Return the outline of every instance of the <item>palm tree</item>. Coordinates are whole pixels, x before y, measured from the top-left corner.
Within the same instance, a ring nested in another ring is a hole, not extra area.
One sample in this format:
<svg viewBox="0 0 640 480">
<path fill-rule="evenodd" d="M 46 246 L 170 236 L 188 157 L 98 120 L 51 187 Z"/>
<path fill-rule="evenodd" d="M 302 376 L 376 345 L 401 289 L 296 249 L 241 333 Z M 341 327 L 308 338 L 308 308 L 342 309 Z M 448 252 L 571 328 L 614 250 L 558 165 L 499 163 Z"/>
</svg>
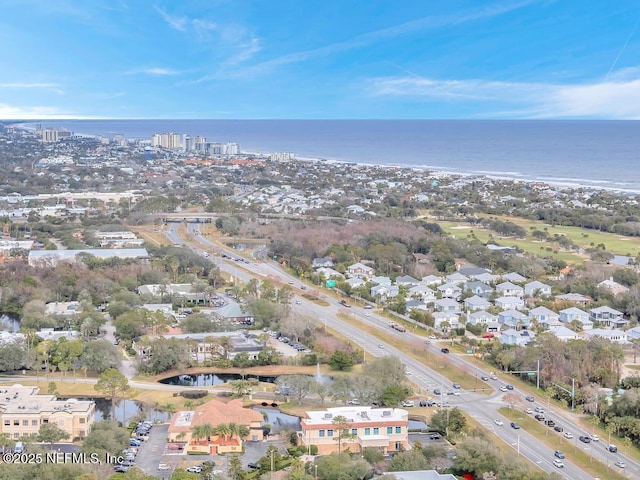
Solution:
<svg viewBox="0 0 640 480">
<path fill-rule="evenodd" d="M 215 435 L 215 429 L 211 424 L 207 423 L 201 425 L 202 429 L 202 434 L 207 438 L 207 442 L 210 442 L 213 435 Z"/>
<path fill-rule="evenodd" d="M 216 426 L 214 430 L 215 432 L 214 434 L 219 436 L 223 438 L 223 442 L 227 437 L 231 435 L 231 432 L 230 425 L 222 423 Z"/>
<path fill-rule="evenodd" d="M 191 434 L 191 438 L 196 441 L 197 444 L 201 439 L 206 438 L 206 434 L 204 430 L 204 425 L 197 425 L 193 427 Z"/>
</svg>

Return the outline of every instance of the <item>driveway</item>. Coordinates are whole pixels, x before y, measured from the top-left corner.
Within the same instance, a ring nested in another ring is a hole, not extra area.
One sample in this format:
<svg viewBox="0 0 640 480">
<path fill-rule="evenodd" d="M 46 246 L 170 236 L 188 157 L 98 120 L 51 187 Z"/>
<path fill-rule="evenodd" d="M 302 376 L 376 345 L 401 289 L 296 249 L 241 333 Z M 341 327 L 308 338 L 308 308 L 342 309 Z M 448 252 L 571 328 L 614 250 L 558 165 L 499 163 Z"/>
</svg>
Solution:
<svg viewBox="0 0 640 480">
<path fill-rule="evenodd" d="M 261 458 L 265 456 L 268 448 L 273 445 L 282 454 L 287 453 L 281 440 L 277 439 L 278 440 L 272 440 L 257 442 L 245 442 L 245 452 L 241 459 L 243 467 L 248 470 L 248 464 L 257 462 Z"/>
</svg>

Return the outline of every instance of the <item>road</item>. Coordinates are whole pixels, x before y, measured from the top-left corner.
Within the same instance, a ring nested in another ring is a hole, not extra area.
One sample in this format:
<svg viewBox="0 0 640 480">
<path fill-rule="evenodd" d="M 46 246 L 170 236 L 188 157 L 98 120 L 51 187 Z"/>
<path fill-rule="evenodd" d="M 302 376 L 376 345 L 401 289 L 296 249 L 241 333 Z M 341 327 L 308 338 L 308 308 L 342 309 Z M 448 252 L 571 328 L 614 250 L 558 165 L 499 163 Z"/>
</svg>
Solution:
<svg viewBox="0 0 640 480">
<path fill-rule="evenodd" d="M 489 382 L 495 393 L 486 395 L 464 390 L 459 396 L 447 395 L 449 405 L 462 409 L 481 424 L 493 432 L 516 451 L 517 455 L 524 457 L 546 472 L 554 472 L 567 479 L 591 479 L 579 466 L 564 459 L 565 468 L 559 469 L 553 465 L 554 450 L 542 444 L 534 437 L 523 429 L 515 430 L 510 427 L 510 422 L 497 411 L 506 405 L 502 400 L 503 393 L 496 389 L 508 383 L 500 380 Z M 320 308 L 314 303 L 299 296 L 300 303 L 291 306 L 295 311 L 317 319 L 320 323 L 337 331 L 362 348 L 366 355 L 377 357 L 388 355 L 398 356 L 412 374 L 411 381 L 422 390 L 433 392 L 434 388 L 450 387 L 452 382 L 405 353 L 352 325 L 339 319 L 337 314 L 346 310 L 332 297 L 323 297 L 330 305 Z M 219 257 L 223 253 L 231 257 L 239 257 L 234 250 L 216 245 L 198 233 L 199 224 L 190 224 L 189 228 L 195 239 L 202 247 L 202 252 L 206 251 L 215 254 L 211 259 L 223 270 L 244 282 L 254 278 L 265 278 L 278 279 L 284 283 L 300 284 L 300 280 L 285 272 L 272 262 L 240 264 Z M 606 441 L 595 442 L 585 445 L 578 441 L 579 436 L 591 433 L 579 427 L 569 414 L 557 409 L 550 410 L 541 404 L 547 412 L 547 416 L 553 418 L 574 435 L 572 447 L 585 449 L 594 459 L 606 465 L 620 460 L 626 463 L 626 469 L 617 469 L 628 478 L 640 479 L 640 466 L 621 452 L 609 454 Z M 389 328 L 387 320 L 359 307 L 352 307 L 349 311 L 350 315 L 375 327 L 386 336 L 394 336 L 405 340 L 412 339 L 424 342 L 424 338 L 409 331 L 403 333 Z M 462 356 L 450 354 L 446 360 L 478 378 L 491 373 L 468 361 Z M 171 225 L 165 234 L 175 245 L 184 243 L 178 234 L 176 225 Z M 425 348 L 436 358 L 441 355 L 440 346 L 425 343 Z M 495 419 L 502 419 L 505 426 L 496 426 Z M 524 398 L 526 394 L 514 388 L 513 392 Z"/>
</svg>

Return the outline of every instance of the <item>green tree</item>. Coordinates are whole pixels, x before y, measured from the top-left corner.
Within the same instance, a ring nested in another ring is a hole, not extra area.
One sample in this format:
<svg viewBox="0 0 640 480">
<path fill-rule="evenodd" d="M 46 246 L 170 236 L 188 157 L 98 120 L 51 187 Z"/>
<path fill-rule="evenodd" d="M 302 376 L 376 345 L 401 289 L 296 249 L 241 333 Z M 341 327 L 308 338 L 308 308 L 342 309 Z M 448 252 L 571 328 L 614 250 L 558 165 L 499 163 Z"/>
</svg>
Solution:
<svg viewBox="0 0 640 480">
<path fill-rule="evenodd" d="M 483 473 L 490 472 L 497 472 L 502 463 L 499 456 L 499 452 L 495 444 L 489 439 L 479 436 L 468 436 L 456 446 L 456 456 L 454 460 L 454 465 L 457 470 L 470 472 L 481 479 Z"/>
<path fill-rule="evenodd" d="M 98 454 L 100 458 L 104 458 L 106 453 L 113 455 L 121 455 L 122 450 L 128 446 L 130 440 L 130 436 L 128 430 L 120 425 L 115 421 L 100 421 L 94 423 L 89 434 L 84 439 L 82 445 L 82 451 L 88 454 L 93 453 Z"/>
<path fill-rule="evenodd" d="M 86 343 L 84 350 L 80 358 L 80 363 L 90 371 L 97 372 L 105 371 L 110 368 L 116 368 L 120 366 L 120 358 L 118 350 L 111 342 L 104 340 L 95 340 Z"/>
<path fill-rule="evenodd" d="M 57 425 L 53 423 L 44 423 L 40 426 L 37 437 L 39 442 L 45 442 L 49 443 L 52 450 L 53 444 L 70 437 L 70 434 L 63 430 Z"/>
<path fill-rule="evenodd" d="M 353 356 L 350 353 L 340 350 L 336 350 L 331 356 L 328 363 L 331 369 L 341 371 L 350 371 L 354 364 Z"/>
<path fill-rule="evenodd" d="M 430 463 L 424 456 L 421 449 L 413 449 L 408 451 L 400 452 L 394 455 L 391 460 L 389 466 L 389 471 L 408 471 L 425 470 L 430 468 Z"/>
<path fill-rule="evenodd" d="M 111 418 L 115 420 L 115 401 L 116 397 L 124 395 L 129 389 L 129 386 L 127 378 L 117 370 L 113 368 L 109 368 L 101 374 L 96 384 L 94 384 L 94 389 L 99 392 L 102 393 L 111 399 Z"/>
<path fill-rule="evenodd" d="M 351 433 L 351 423 L 347 419 L 347 418 L 341 415 L 337 415 L 332 419 L 332 423 L 334 427 L 334 439 L 338 444 L 338 453 L 341 453 L 342 441 L 351 439 L 356 436 Z"/>
<path fill-rule="evenodd" d="M 430 425 L 434 429 L 444 434 L 448 437 L 449 435 L 456 436 L 460 434 L 466 427 L 467 422 L 465 417 L 461 410 L 456 407 L 450 408 L 441 409 L 432 416 Z"/>
<path fill-rule="evenodd" d="M 370 465 L 363 459 L 355 457 L 353 458 L 347 453 L 333 453 L 333 454 L 322 456 L 316 459 L 315 465 L 318 467 L 318 477 L 322 479 L 333 480 L 359 480 L 363 478 L 366 473 L 370 470 Z"/>
<path fill-rule="evenodd" d="M 244 480 L 245 476 L 245 473 L 242 467 L 242 463 L 238 455 L 232 455 L 229 460 L 227 473 L 229 480 Z"/>
</svg>

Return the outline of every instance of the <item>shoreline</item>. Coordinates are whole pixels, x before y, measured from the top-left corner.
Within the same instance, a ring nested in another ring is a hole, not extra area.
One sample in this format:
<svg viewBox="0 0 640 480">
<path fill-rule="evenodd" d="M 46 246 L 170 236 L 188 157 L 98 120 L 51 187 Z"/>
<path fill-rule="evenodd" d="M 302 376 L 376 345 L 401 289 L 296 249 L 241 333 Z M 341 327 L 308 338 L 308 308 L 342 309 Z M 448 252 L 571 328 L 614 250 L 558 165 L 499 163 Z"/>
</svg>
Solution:
<svg viewBox="0 0 640 480">
<path fill-rule="evenodd" d="M 438 165 L 415 165 L 392 163 L 374 163 L 322 157 L 298 156 L 297 152 L 292 152 L 295 156 L 294 162 L 324 163 L 328 165 L 347 165 L 360 168 L 397 169 L 407 169 L 430 174 L 434 179 L 460 177 L 468 179 L 475 178 L 526 184 L 537 183 L 542 183 L 561 191 L 577 191 L 581 190 L 594 191 L 605 191 L 622 196 L 631 197 L 640 195 L 640 185 L 625 185 L 618 182 L 603 180 L 554 176 L 550 174 L 536 174 L 532 172 L 528 174 L 516 171 L 474 170 L 461 171 Z M 15 128 L 31 132 L 35 131 L 34 125 L 41 122 L 24 122 L 10 125 Z M 257 151 L 241 150 L 239 155 L 248 155 L 263 158 L 269 157 L 274 152 L 268 153 Z M 85 138 L 100 138 L 102 134 L 77 133 L 72 131 L 74 136 Z M 128 140 L 141 141 L 149 140 L 145 137 L 125 136 Z"/>
</svg>

